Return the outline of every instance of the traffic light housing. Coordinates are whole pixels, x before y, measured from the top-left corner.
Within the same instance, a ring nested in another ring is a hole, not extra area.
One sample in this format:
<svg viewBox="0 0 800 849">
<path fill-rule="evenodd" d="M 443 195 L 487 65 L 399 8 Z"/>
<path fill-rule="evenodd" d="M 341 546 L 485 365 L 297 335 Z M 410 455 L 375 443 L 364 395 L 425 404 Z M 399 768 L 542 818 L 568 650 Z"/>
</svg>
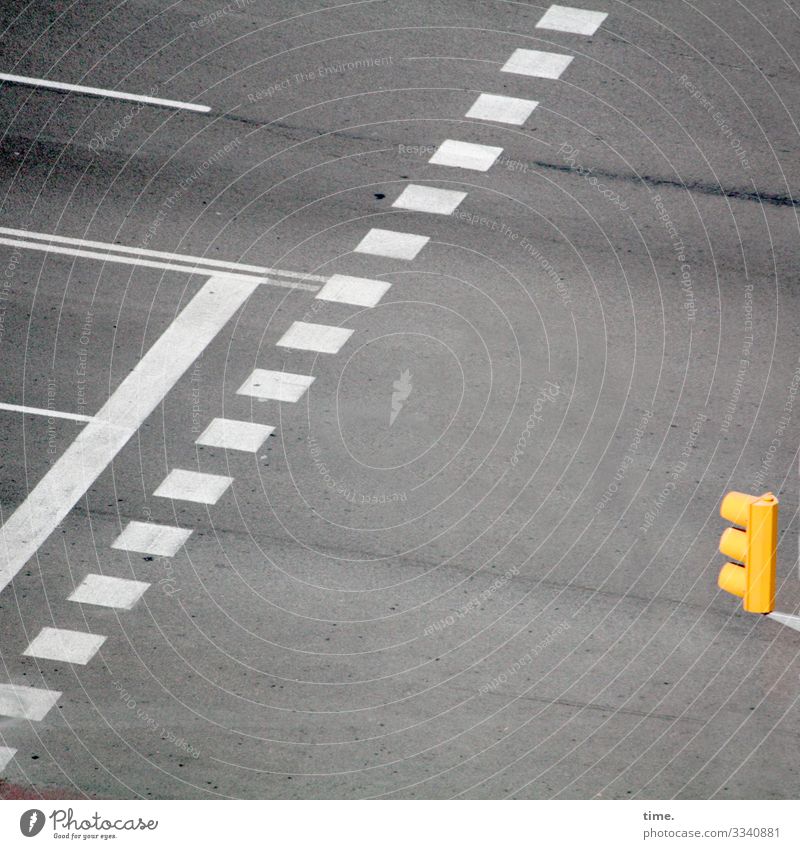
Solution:
<svg viewBox="0 0 800 849">
<path fill-rule="evenodd" d="M 736 562 L 726 562 L 719 575 L 718 584 L 721 589 L 742 598 L 744 611 L 756 613 L 771 613 L 774 607 L 776 576 L 776 557 L 778 522 L 778 500 L 771 492 L 760 496 L 752 496 L 739 492 L 729 492 L 722 501 L 720 513 L 723 518 L 737 526 L 726 529 L 721 538 L 719 548 L 721 552 Z"/>
</svg>

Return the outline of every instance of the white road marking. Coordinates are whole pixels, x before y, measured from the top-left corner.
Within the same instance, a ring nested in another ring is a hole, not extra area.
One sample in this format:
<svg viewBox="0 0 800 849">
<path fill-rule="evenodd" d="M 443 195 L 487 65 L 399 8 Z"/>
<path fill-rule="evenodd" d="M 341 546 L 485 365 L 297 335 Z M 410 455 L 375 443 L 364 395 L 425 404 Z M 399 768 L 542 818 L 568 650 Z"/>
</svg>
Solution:
<svg viewBox="0 0 800 849">
<path fill-rule="evenodd" d="M 157 556 L 170 557 L 175 555 L 192 533 L 191 529 L 186 529 L 173 526 L 135 521 L 130 521 L 113 543 L 110 548 Z"/>
<path fill-rule="evenodd" d="M 607 17 L 607 13 L 558 5 L 552 5 L 535 26 L 539 28 L 589 36 L 594 34 Z"/>
<path fill-rule="evenodd" d="M 21 76 L 10 74 L 0 73 L 0 80 L 24 85 L 110 98 L 145 103 L 151 105 L 161 106 L 203 113 L 211 112 L 210 106 L 186 102 L 169 100 L 142 95 L 100 88 L 96 88 L 49 80 Z"/>
<path fill-rule="evenodd" d="M 234 420 L 223 418 L 214 418 L 195 442 L 199 445 L 249 452 L 256 452 L 270 435 L 274 432 L 275 427 L 247 421 Z"/>
<path fill-rule="evenodd" d="M 464 117 L 487 120 L 519 126 L 523 125 L 538 105 L 538 101 L 528 100 L 505 96 L 481 93 Z"/>
<path fill-rule="evenodd" d="M 558 79 L 572 61 L 574 57 L 570 55 L 517 48 L 502 68 L 502 72 L 552 79 Z"/>
<path fill-rule="evenodd" d="M 435 164 L 485 172 L 488 171 L 503 151 L 503 148 L 477 144 L 449 139 L 443 142 L 429 160 L 429 164 Z"/>
<path fill-rule="evenodd" d="M 2 746 L 0 746 L 0 771 L 4 770 L 13 758 L 17 751 L 16 749 Z"/>
<path fill-rule="evenodd" d="M 337 354 L 352 335 L 354 330 L 346 328 L 310 323 L 295 320 L 278 342 L 276 346 L 333 354 Z"/>
<path fill-rule="evenodd" d="M 0 684 L 0 716 L 27 719 L 33 721 L 41 721 L 62 695 L 61 691 L 53 691 L 31 687 L 11 684 Z"/>
<path fill-rule="evenodd" d="M 86 665 L 93 657 L 105 641 L 107 637 L 89 633 L 48 627 L 44 627 L 23 653 L 22 655 L 80 665 Z"/>
<path fill-rule="evenodd" d="M 231 477 L 176 468 L 170 471 L 166 477 L 154 492 L 155 496 L 212 505 L 217 503 L 219 499 L 229 487 L 233 481 Z"/>
<path fill-rule="evenodd" d="M 300 399 L 315 380 L 314 376 L 303 375 L 260 369 L 255 369 L 238 390 L 237 394 L 249 396 L 262 400 L 277 400 L 283 402 L 296 402 Z"/>
<path fill-rule="evenodd" d="M 467 192 L 440 189 L 426 186 L 412 184 L 407 186 L 392 205 L 392 207 L 436 214 L 449 215 L 454 211 L 467 196 Z"/>
<path fill-rule="evenodd" d="M 72 602 L 128 610 L 132 609 L 151 584 L 146 582 L 117 578 L 98 574 L 90 573 L 67 599 Z"/>
<path fill-rule="evenodd" d="M 259 285 L 257 280 L 211 277 L 200 289 L 124 380 L 96 415 L 84 428 L 0 529 L 0 591 L 5 588 L 76 504 L 201 353 Z"/>
<path fill-rule="evenodd" d="M 88 258 L 121 264 L 203 275 L 216 275 L 226 280 L 235 280 L 254 281 L 254 283 L 315 292 L 320 288 L 316 285 L 257 277 L 253 275 L 224 272 L 210 267 L 182 265 L 108 253 L 104 253 L 32 241 L 16 240 L 0 237 L 0 245 L 4 245 L 45 252 Z"/>
<path fill-rule="evenodd" d="M 320 299 L 359 306 L 368 307 L 375 307 L 391 286 L 388 282 L 344 275 L 335 274 L 317 294 L 315 299 Z"/>
<path fill-rule="evenodd" d="M 194 269 L 217 269 L 221 268 L 243 274 L 270 275 L 293 279 L 326 282 L 328 278 L 324 276 L 284 270 L 185 254 L 159 251 L 110 243 L 63 236 L 28 230 L 0 227 L 0 233 L 10 237 L 73 246 L 71 247 L 97 249 L 108 253 L 129 254 L 157 259 L 168 262 L 187 263 Z"/>
<path fill-rule="evenodd" d="M 406 260 L 413 260 L 430 239 L 426 236 L 376 228 L 372 228 L 355 248 L 355 252 Z"/>
<path fill-rule="evenodd" d="M 93 421 L 93 417 L 80 414 L 60 411 L 45 408 L 41 408 L 19 405 L 0 403 L 0 410 L 23 413 L 33 415 L 42 415 L 53 418 L 58 418 L 83 422 L 89 422 Z"/>
</svg>

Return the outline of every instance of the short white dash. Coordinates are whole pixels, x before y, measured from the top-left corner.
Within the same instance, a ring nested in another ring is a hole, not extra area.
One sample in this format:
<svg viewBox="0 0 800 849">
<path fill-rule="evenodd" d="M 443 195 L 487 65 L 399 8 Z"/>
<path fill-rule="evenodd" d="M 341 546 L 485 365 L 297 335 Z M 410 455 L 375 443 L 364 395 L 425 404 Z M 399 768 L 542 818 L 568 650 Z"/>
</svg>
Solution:
<svg viewBox="0 0 800 849">
<path fill-rule="evenodd" d="M 366 307 L 375 307 L 391 286 L 388 282 L 344 275 L 334 274 L 316 295 L 318 299 Z"/>
<path fill-rule="evenodd" d="M 535 26 L 539 28 L 589 36 L 594 34 L 607 17 L 607 13 L 559 5 L 552 5 Z"/>
<path fill-rule="evenodd" d="M 300 321 L 295 321 L 276 344 L 281 347 L 334 354 L 338 353 L 353 333 L 353 329 L 304 322 Z"/>
<path fill-rule="evenodd" d="M 4 81 L 24 85 L 51 89 L 89 95 L 143 103 L 156 106 L 160 106 L 204 113 L 211 111 L 209 106 L 186 102 L 169 100 L 113 90 L 83 86 L 74 84 L 43 79 L 0 73 L 0 81 Z"/>
<path fill-rule="evenodd" d="M 574 57 L 570 55 L 517 48 L 501 69 L 504 72 L 551 79 L 558 79 L 572 61 Z"/>
<path fill-rule="evenodd" d="M 468 193 L 451 190 L 447 190 L 431 187 L 412 184 L 407 186 L 392 205 L 393 207 L 415 211 L 446 215 L 450 215 L 466 197 Z"/>
<path fill-rule="evenodd" d="M 428 163 L 485 172 L 488 171 L 503 151 L 503 148 L 483 145 L 449 139 L 443 142 L 431 158 Z"/>
<path fill-rule="evenodd" d="M 264 442 L 275 430 L 274 426 L 267 426 L 252 422 L 219 418 L 214 418 L 195 442 L 199 445 L 248 452 L 256 452 Z"/>
<path fill-rule="evenodd" d="M 115 549 L 160 556 L 172 557 L 190 536 L 193 531 L 178 527 L 134 521 L 130 521 L 123 531 L 110 546 Z"/>
<path fill-rule="evenodd" d="M 36 721 L 41 721 L 62 695 L 61 691 L 53 691 L 25 686 L 9 684 L 0 684 L 0 716 L 25 719 Z"/>
<path fill-rule="evenodd" d="M 106 637 L 89 633 L 48 627 L 44 627 L 23 653 L 24 655 L 42 659 L 82 665 L 86 665 L 93 657 L 105 641 Z"/>
<path fill-rule="evenodd" d="M 5 769 L 13 758 L 17 751 L 16 749 L 2 746 L 0 746 L 0 771 L 5 770 Z"/>
<path fill-rule="evenodd" d="M 376 228 L 372 228 L 356 247 L 355 252 L 406 260 L 413 260 L 429 240 L 429 237 L 421 235 Z"/>
<path fill-rule="evenodd" d="M 90 573 L 67 599 L 72 602 L 128 610 L 132 609 L 149 587 L 150 583 Z"/>
<path fill-rule="evenodd" d="M 154 492 L 155 496 L 207 504 L 216 504 L 219 499 L 229 487 L 234 479 L 230 477 L 176 468 L 171 471 Z"/>
<path fill-rule="evenodd" d="M 283 402 L 297 402 L 315 380 L 314 376 L 303 375 L 260 369 L 255 369 L 236 393 L 264 400 L 277 400 Z"/>
<path fill-rule="evenodd" d="M 15 412 L 32 415 L 40 415 L 54 418 L 58 418 L 83 422 L 89 422 L 93 420 L 91 416 L 80 414 L 60 411 L 47 408 L 42 408 L 19 405 L 0 403 L 0 410 Z"/>
<path fill-rule="evenodd" d="M 538 105 L 538 101 L 528 100 L 518 98 L 482 93 L 477 99 L 465 116 L 471 118 L 479 119 L 520 126 L 524 124 Z"/>
</svg>

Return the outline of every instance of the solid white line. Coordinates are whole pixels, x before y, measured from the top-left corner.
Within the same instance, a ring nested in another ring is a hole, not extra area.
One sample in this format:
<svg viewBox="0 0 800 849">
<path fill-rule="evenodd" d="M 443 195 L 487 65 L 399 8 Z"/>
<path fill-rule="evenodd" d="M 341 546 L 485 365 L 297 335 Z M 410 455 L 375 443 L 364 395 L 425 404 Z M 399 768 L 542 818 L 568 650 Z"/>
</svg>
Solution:
<svg viewBox="0 0 800 849">
<path fill-rule="evenodd" d="M 96 96 L 143 103 L 204 113 L 210 112 L 212 108 L 204 105 L 158 98 L 106 89 L 90 87 L 61 82 L 2 73 L 0 73 L 0 80 L 8 82 Z"/>
<path fill-rule="evenodd" d="M 180 265 L 143 259 L 135 257 L 129 257 L 108 253 L 104 253 L 48 244 L 44 242 L 0 238 L 0 244 L 47 252 L 88 258 L 129 265 L 155 268 L 202 275 L 216 275 L 224 279 L 254 281 L 258 284 L 272 285 L 278 287 L 317 292 L 320 287 L 312 284 L 296 283 L 280 280 L 274 280 L 248 274 L 222 273 L 220 269 L 200 266 Z"/>
<path fill-rule="evenodd" d="M 257 279 L 236 279 L 226 276 L 209 279 L 142 358 L 94 417 L 33 489 L 0 529 L 0 591 L 5 588 L 77 503 L 175 384 L 228 321 L 260 285 Z"/>
<path fill-rule="evenodd" d="M 0 403 L 0 410 L 4 410 L 9 411 L 35 415 L 42 415 L 54 418 L 59 418 L 84 422 L 89 422 L 93 420 L 93 417 L 80 414 L 58 411 L 49 409 L 17 405 L 12 404 Z"/>
<path fill-rule="evenodd" d="M 144 256 L 171 262 L 185 262 L 197 267 L 225 268 L 240 273 L 250 272 L 261 275 L 271 275 L 295 279 L 325 282 L 330 278 L 324 276 L 259 266 L 176 253 L 163 252 L 147 249 L 102 242 L 55 235 L 34 231 L 4 227 L 0 227 L 0 233 L 10 236 L 65 244 L 81 248 L 96 248 L 111 253 L 130 254 L 138 256 Z"/>
</svg>

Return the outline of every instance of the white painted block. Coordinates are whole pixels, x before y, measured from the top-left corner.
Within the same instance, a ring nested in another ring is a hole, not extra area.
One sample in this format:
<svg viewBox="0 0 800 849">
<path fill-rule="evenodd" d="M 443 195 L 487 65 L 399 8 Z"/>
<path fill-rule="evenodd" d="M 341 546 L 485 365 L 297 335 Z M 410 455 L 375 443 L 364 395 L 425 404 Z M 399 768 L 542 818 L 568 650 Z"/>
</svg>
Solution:
<svg viewBox="0 0 800 849">
<path fill-rule="evenodd" d="M 0 684 L 0 716 L 25 719 L 36 721 L 41 721 L 62 695 L 61 691 L 54 691 L 10 684 Z"/>
<path fill-rule="evenodd" d="M 49 660 L 81 665 L 86 665 L 105 641 L 107 637 L 89 633 L 48 627 L 44 627 L 23 653 L 23 655 Z"/>
<path fill-rule="evenodd" d="M 426 236 L 376 228 L 372 228 L 355 248 L 356 252 L 407 260 L 413 260 L 430 239 Z"/>
<path fill-rule="evenodd" d="M 149 587 L 150 583 L 133 580 L 117 578 L 98 574 L 89 573 L 72 594 L 68 597 L 69 601 L 85 604 L 128 610 L 132 609 Z"/>
<path fill-rule="evenodd" d="M 504 72 L 553 79 L 558 79 L 575 57 L 569 55 L 518 48 L 500 70 Z"/>
<path fill-rule="evenodd" d="M 407 186 L 398 198 L 393 202 L 392 207 L 437 214 L 450 215 L 466 197 L 468 193 L 412 184 Z"/>
<path fill-rule="evenodd" d="M 535 27 L 539 28 L 589 36 L 594 34 L 607 17 L 607 13 L 559 5 L 552 5 L 545 13 Z"/>
<path fill-rule="evenodd" d="M 375 307 L 391 285 L 387 282 L 343 275 L 334 274 L 318 293 L 315 298 L 324 300 L 366 307 Z"/>
<path fill-rule="evenodd" d="M 315 380 L 314 376 L 303 375 L 260 369 L 255 369 L 236 393 L 257 398 L 261 400 L 276 400 L 284 402 L 297 402 L 303 395 Z"/>
<path fill-rule="evenodd" d="M 192 530 L 159 524 L 131 521 L 113 543 L 111 547 L 115 549 L 130 551 L 158 556 L 173 556 L 186 541 L 191 534 Z"/>
<path fill-rule="evenodd" d="M 16 749 L 0 746 L 0 771 L 4 770 L 13 758 L 17 751 Z"/>
<path fill-rule="evenodd" d="M 538 101 L 528 100 L 518 98 L 482 93 L 467 113 L 465 117 L 473 118 L 520 126 L 524 124 L 538 105 Z"/>
<path fill-rule="evenodd" d="M 430 159 L 428 163 L 486 172 L 491 167 L 502 152 L 504 148 L 483 145 L 448 139 L 444 141 Z"/>
<path fill-rule="evenodd" d="M 295 321 L 276 344 L 281 347 L 334 354 L 339 352 L 342 347 L 354 332 L 352 329 L 299 321 Z"/>
<path fill-rule="evenodd" d="M 214 418 L 200 436 L 196 439 L 196 444 L 212 447 L 249 452 L 256 452 L 274 431 L 274 427 L 246 421 L 234 420 L 223 418 Z"/>
<path fill-rule="evenodd" d="M 233 481 L 231 477 L 176 468 L 171 471 L 154 492 L 155 496 L 206 504 L 216 504 L 219 499 L 229 487 Z"/>
</svg>

